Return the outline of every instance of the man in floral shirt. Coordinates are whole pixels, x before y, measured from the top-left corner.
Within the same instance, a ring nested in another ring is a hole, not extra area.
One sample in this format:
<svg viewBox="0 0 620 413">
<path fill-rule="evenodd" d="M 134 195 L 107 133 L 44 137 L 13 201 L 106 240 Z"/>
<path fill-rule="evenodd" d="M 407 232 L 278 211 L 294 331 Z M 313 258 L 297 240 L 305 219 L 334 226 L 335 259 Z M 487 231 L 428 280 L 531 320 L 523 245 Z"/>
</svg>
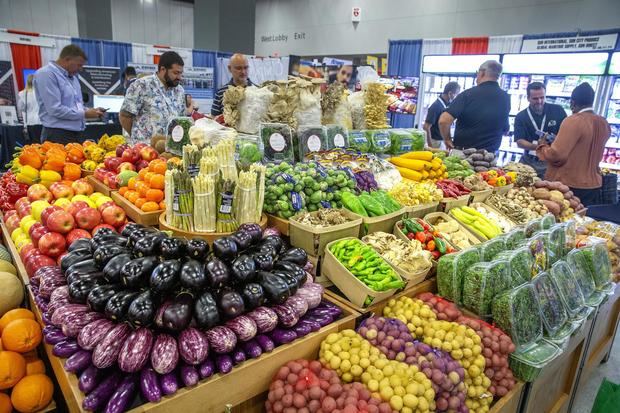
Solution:
<svg viewBox="0 0 620 413">
<path fill-rule="evenodd" d="M 166 128 L 170 119 L 179 116 L 189 116 L 192 112 L 191 97 L 185 98 L 184 90 L 181 85 L 184 63 L 181 57 L 175 52 L 169 51 L 160 56 L 157 73 L 139 79 L 133 82 L 127 91 L 120 113 L 120 122 L 124 130 L 128 132 L 133 143 L 143 142 L 149 143 L 152 136 L 157 134 L 166 135 Z"/>
</svg>

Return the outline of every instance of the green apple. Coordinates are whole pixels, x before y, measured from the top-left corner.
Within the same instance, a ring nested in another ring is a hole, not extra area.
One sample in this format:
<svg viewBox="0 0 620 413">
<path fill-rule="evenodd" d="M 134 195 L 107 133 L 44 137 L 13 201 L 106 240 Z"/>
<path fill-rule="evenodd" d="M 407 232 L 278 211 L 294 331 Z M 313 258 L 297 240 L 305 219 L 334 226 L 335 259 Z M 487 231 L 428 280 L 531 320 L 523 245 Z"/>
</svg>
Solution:
<svg viewBox="0 0 620 413">
<path fill-rule="evenodd" d="M 37 221 L 40 221 L 43 210 L 50 206 L 49 202 L 45 200 L 38 200 L 31 203 L 31 214 L 33 218 Z"/>
</svg>

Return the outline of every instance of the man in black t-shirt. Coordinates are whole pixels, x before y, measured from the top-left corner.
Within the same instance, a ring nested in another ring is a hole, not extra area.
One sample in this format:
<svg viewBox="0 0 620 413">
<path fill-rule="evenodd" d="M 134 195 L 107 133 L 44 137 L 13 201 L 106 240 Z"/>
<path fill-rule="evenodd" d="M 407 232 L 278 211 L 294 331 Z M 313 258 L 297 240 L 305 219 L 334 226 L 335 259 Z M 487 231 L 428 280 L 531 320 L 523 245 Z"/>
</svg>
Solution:
<svg viewBox="0 0 620 413">
<path fill-rule="evenodd" d="M 496 152 L 500 147 L 503 135 L 509 131 L 508 117 L 510 110 L 510 96 L 500 88 L 498 81 L 503 69 L 500 63 L 491 59 L 483 63 L 477 72 L 476 77 L 477 86 L 460 93 L 441 116 L 439 120 L 439 128 L 447 148 L 467 149 L 468 148 L 485 149 L 490 152 Z M 457 122 L 453 141 L 450 132 L 450 127 L 456 118 Z"/>
<path fill-rule="evenodd" d="M 527 90 L 527 97 L 530 104 L 528 108 L 518 113 L 515 118 L 514 131 L 514 139 L 518 146 L 525 151 L 521 159 L 521 163 L 531 166 L 536 170 L 538 177 L 543 178 L 547 167 L 546 162 L 539 159 L 536 155 L 536 149 L 541 137 L 547 134 L 552 138 L 558 133 L 561 123 L 567 116 L 565 110 L 560 106 L 555 104 L 545 103 L 545 87 L 543 83 L 539 82 L 533 82 L 528 85 Z"/>
<path fill-rule="evenodd" d="M 438 121 L 443 112 L 460 92 L 461 88 L 457 82 L 450 82 L 445 85 L 443 93 L 438 98 L 428 109 L 425 122 L 423 128 L 426 133 L 426 137 L 428 146 L 434 148 L 439 148 L 442 142 L 442 138 L 439 130 Z"/>
</svg>

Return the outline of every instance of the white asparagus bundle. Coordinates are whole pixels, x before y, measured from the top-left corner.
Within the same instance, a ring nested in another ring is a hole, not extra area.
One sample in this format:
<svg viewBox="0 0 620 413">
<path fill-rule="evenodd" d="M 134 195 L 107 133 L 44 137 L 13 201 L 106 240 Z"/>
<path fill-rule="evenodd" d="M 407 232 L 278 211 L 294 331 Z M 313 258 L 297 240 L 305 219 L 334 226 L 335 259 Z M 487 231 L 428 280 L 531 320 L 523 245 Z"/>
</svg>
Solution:
<svg viewBox="0 0 620 413">
<path fill-rule="evenodd" d="M 205 156 L 203 151 L 203 156 L 200 161 L 200 173 L 210 176 L 215 176 L 219 172 L 218 159 L 214 156 Z"/>
<path fill-rule="evenodd" d="M 172 170 L 166 170 L 165 175 L 165 180 L 164 191 L 165 195 L 166 215 L 166 223 L 172 223 L 173 209 L 173 199 L 174 187 L 172 175 Z"/>
<path fill-rule="evenodd" d="M 194 194 L 194 230 L 197 232 L 214 232 L 216 229 L 216 207 L 215 182 L 212 176 L 201 173 L 192 179 L 192 183 Z"/>
<path fill-rule="evenodd" d="M 229 180 L 233 182 L 237 182 L 237 172 L 236 163 L 234 158 L 235 148 L 235 143 L 233 138 L 224 138 L 214 148 L 218 161 L 223 180 Z"/>
<path fill-rule="evenodd" d="M 241 171 L 239 174 L 239 178 L 235 189 L 234 204 L 235 216 L 236 220 L 239 224 L 246 223 L 255 222 L 255 212 L 257 207 L 256 203 L 257 199 L 256 192 L 256 188 L 257 176 L 256 172 L 250 171 Z"/>
</svg>

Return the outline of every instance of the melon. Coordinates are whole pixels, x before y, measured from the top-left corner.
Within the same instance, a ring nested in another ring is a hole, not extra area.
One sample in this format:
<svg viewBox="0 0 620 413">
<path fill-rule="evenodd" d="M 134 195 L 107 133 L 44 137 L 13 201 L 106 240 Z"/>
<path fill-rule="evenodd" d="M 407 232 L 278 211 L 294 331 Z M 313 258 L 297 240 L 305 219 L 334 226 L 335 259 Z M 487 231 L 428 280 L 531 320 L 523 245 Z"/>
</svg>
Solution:
<svg viewBox="0 0 620 413">
<path fill-rule="evenodd" d="M 14 275 L 8 272 L 0 272 L 0 317 L 10 310 L 19 307 L 23 300 L 24 294 L 23 286 L 20 280 Z"/>
<path fill-rule="evenodd" d="M 0 260 L 0 272 L 7 272 L 17 276 L 17 270 L 13 264 L 9 262 L 4 260 Z"/>
<path fill-rule="evenodd" d="M 7 262 L 12 262 L 12 258 L 11 255 L 7 249 L 2 245 L 0 245 L 0 260 L 9 261 Z"/>
</svg>

